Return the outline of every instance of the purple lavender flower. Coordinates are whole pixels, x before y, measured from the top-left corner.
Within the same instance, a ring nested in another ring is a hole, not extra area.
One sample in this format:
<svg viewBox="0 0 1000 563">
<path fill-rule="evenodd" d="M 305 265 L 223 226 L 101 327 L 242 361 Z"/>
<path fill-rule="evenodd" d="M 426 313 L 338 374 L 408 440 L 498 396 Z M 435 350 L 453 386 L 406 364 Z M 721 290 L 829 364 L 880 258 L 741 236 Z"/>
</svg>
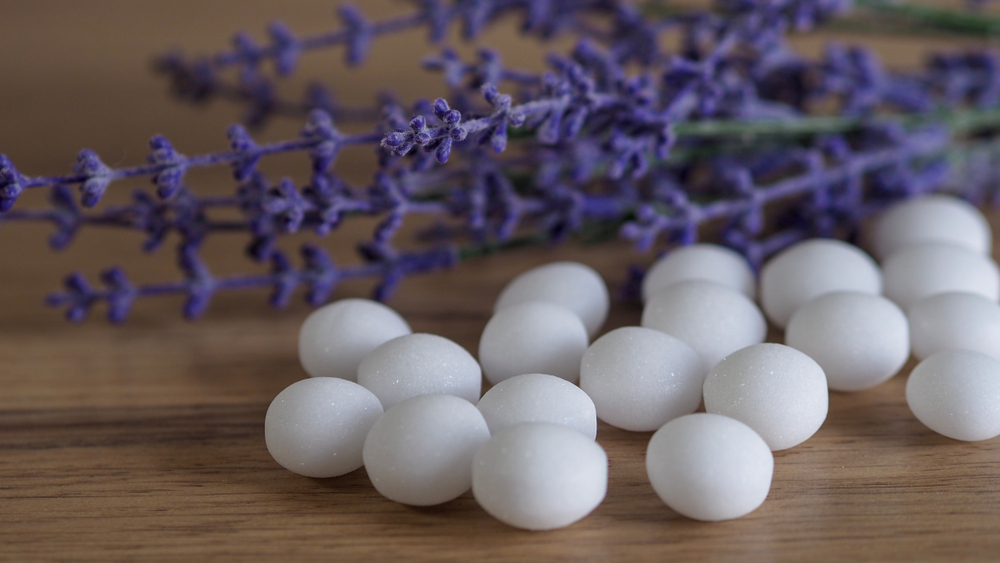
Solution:
<svg viewBox="0 0 1000 563">
<path fill-rule="evenodd" d="M 721 226 L 720 240 L 744 252 L 754 263 L 804 236 L 851 236 L 861 219 L 894 199 L 953 187 L 960 178 L 969 197 L 994 198 L 998 176 L 990 171 L 1000 152 L 992 139 L 971 141 L 964 161 L 953 144 L 970 131 L 991 132 L 1000 122 L 997 56 L 988 52 L 944 54 L 931 61 L 926 72 L 903 74 L 884 68 L 872 51 L 833 45 L 819 61 L 794 54 L 784 37 L 788 29 L 808 30 L 846 9 L 840 0 L 723 1 L 717 13 L 676 14 L 656 19 L 616 0 L 421 0 L 413 14 L 373 22 L 352 6 L 340 8 L 341 29 L 314 36 L 299 36 L 280 24 L 271 25 L 264 43 L 237 34 L 231 50 L 188 61 L 175 54 L 160 59 L 159 68 L 173 77 L 175 91 L 194 101 L 223 95 L 247 103 L 249 124 L 259 124 L 275 113 L 307 116 L 300 137 L 264 143 L 239 124 L 228 128 L 226 150 L 187 156 L 163 137 L 154 137 L 146 165 L 120 168 L 108 166 L 93 151 L 82 151 L 69 175 L 25 176 L 0 154 L 0 222 L 47 221 L 53 224 L 52 246 L 65 247 L 82 227 L 95 225 L 143 231 L 145 251 L 156 251 L 172 232 L 180 236 L 176 252 L 181 280 L 147 285 L 133 285 L 119 268 L 107 269 L 98 288 L 76 273 L 48 300 L 78 322 L 98 303 L 107 304 L 109 320 L 121 322 L 137 299 L 168 294 L 186 295 L 185 316 L 199 317 L 218 292 L 267 287 L 272 305 L 285 306 L 301 288 L 313 306 L 328 299 L 342 279 L 376 277 L 375 297 L 386 299 L 405 276 L 452 266 L 464 259 L 529 243 L 558 242 L 574 234 L 598 238 L 618 233 L 645 250 L 695 242 L 709 223 Z M 423 65 L 442 74 L 452 93 L 446 98 L 407 107 L 385 94 L 377 108 L 342 108 L 327 89 L 312 84 L 301 102 L 290 102 L 277 95 L 274 81 L 292 72 L 300 58 L 320 49 L 343 45 L 349 64 L 362 63 L 372 42 L 386 34 L 426 25 L 433 41 L 442 41 L 451 25 L 460 24 L 468 40 L 511 11 L 521 14 L 525 31 L 545 38 L 568 32 L 578 40 L 569 54 L 549 56 L 549 72 L 535 73 L 506 67 L 496 52 L 482 48 L 474 61 L 464 62 L 449 48 Z M 358 241 L 358 263 L 336 265 L 318 245 L 304 245 L 299 267 L 281 248 L 281 238 L 305 228 L 326 236 L 355 214 L 377 220 L 369 239 Z M 250 258 L 268 265 L 265 273 L 219 277 L 201 260 L 200 247 L 214 232 L 244 232 Z M 336 161 L 344 149 L 381 146 L 378 168 L 369 181 L 353 186 L 337 175 Z M 187 170 L 210 166 L 230 166 L 236 184 L 231 196 L 202 197 L 186 180 Z M 288 178 L 271 181 L 258 168 L 270 155 L 301 153 L 310 173 L 301 185 Z M 91 210 L 116 183 L 139 176 L 151 179 L 157 194 L 136 190 L 130 203 Z M 11 209 L 20 192 L 41 186 L 52 189 L 48 208 Z M 422 238 L 400 244 L 400 227 L 416 216 L 433 218 L 435 227 Z M 681 52 L 666 52 L 658 39 L 665 28 L 681 32 Z M 815 101 L 835 105 L 838 115 L 814 119 L 803 115 Z M 336 126 L 342 119 L 367 121 L 362 133 L 346 134 Z M 872 118 L 889 109 L 897 118 Z"/>
</svg>

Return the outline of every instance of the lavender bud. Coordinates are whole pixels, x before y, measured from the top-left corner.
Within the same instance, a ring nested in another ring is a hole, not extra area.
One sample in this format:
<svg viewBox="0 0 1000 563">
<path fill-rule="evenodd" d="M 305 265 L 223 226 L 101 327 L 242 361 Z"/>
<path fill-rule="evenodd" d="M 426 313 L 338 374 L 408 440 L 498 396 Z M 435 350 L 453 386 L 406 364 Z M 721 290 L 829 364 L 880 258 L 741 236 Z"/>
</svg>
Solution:
<svg viewBox="0 0 1000 563">
<path fill-rule="evenodd" d="M 444 137 L 442 140 L 436 151 L 436 156 L 437 160 L 440 164 L 444 164 L 448 161 L 451 151 L 453 142 L 451 137 Z"/>
<path fill-rule="evenodd" d="M 432 109 L 435 116 L 443 121 L 445 115 L 450 109 L 447 101 L 442 98 L 438 98 L 433 102 Z"/>
</svg>

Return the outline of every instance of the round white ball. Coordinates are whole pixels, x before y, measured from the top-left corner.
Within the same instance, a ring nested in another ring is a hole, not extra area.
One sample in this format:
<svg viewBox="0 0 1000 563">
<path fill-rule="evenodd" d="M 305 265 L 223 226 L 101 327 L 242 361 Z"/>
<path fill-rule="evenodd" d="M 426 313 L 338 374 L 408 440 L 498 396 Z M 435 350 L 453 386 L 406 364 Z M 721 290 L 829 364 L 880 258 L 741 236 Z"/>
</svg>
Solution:
<svg viewBox="0 0 1000 563">
<path fill-rule="evenodd" d="M 700 243 L 677 248 L 672 250 L 654 263 L 645 274 L 642 284 L 642 296 L 644 303 L 661 290 L 675 283 L 690 280 L 705 280 L 714 281 L 741 292 L 752 300 L 756 298 L 756 278 L 746 259 L 736 251 L 719 245 Z"/>
<path fill-rule="evenodd" d="M 684 342 L 663 332 L 641 327 L 622 327 L 606 334 L 593 343 L 582 357 L 580 386 L 594 401 L 599 418 L 613 426 L 632 431 L 653 431 L 672 419 L 695 411 L 700 403 L 704 369 L 697 354 Z"/>
<path fill-rule="evenodd" d="M 514 527 L 531 530 L 548 530 L 567 526 L 581 519 L 594 510 L 605 498 L 608 480 L 608 462 L 606 453 L 596 442 L 569 428 L 546 423 L 524 423 L 499 431 L 476 454 L 473 462 L 472 485 L 474 497 L 483 509 L 498 520 Z"/>
<path fill-rule="evenodd" d="M 581 320 L 567 308 L 546 302 L 536 301 L 511 306 L 498 311 L 488 322 L 481 336 L 479 347 L 479 359 L 486 377 L 494 385 L 517 375 L 529 373 L 541 373 L 550 374 L 574 383 L 579 379 L 580 360 L 588 344 L 587 332 Z"/>
<path fill-rule="evenodd" d="M 772 343 L 762 343 L 742 349 L 726 357 L 712 369 L 704 382 L 705 411 L 734 418 L 748 425 L 763 438 L 772 451 L 787 449 L 803 442 L 814 434 L 827 418 L 829 397 L 826 378 L 822 368 L 807 355 L 791 347 Z"/>
<path fill-rule="evenodd" d="M 768 495 L 772 479 L 774 462 L 772 453 L 765 441 L 747 425 L 734 419 L 715 414 L 697 413 L 678 418 L 666 424 L 655 433 L 649 443 L 646 455 L 646 466 L 649 479 L 658 496 L 672 509 L 687 517 L 704 521 L 718 521 L 738 518 L 751 512 L 760 506 Z"/>
<path fill-rule="evenodd" d="M 523 374 L 502 381 L 484 394 L 477 406 L 486 421 L 491 433 L 495 434 L 504 428 L 527 422 L 544 422 L 563 425 L 574 429 L 595 440 L 597 432 L 596 408 L 590 397 L 577 386 L 563 379 L 548 374 Z"/>
<path fill-rule="evenodd" d="M 337 301 L 321 307 L 309 315 L 301 327 L 298 344 L 300 362 L 307 373 L 313 377 L 335 377 L 357 382 L 357 369 L 362 360 L 375 348 L 391 339 L 411 333 L 410 327 L 400 315 L 385 305 L 371 300 L 350 298 Z"/>
<path fill-rule="evenodd" d="M 972 351 L 955 349 L 939 352 L 922 361 L 911 372 L 906 388 L 907 403 L 918 420 L 933 431 L 955 440 L 970 441 L 985 440 L 1000 436 L 1000 362 L 986 355 Z"/>
<path fill-rule="evenodd" d="M 792 316 L 785 331 L 785 344 L 806 353 L 820 365 L 826 375 L 829 388 L 838 391 L 856 391 L 871 388 L 888 380 L 902 368 L 911 353 L 907 317 L 898 306 L 885 297 L 855 292 L 834 292 L 819 297 L 801 306 Z"/>
<path fill-rule="evenodd" d="M 566 307 L 580 318 L 591 338 L 599 332 L 607 318 L 610 305 L 610 296 L 603 278 L 594 270 L 588 266 L 577 262 L 556 262 L 534 268 L 519 275 L 503 289 L 496 302 L 494 309 L 495 313 L 511 306 L 533 301 L 543 301 Z"/>
<path fill-rule="evenodd" d="M 900 202 L 887 209 L 875 225 L 872 240 L 873 251 L 879 260 L 884 260 L 897 251 L 908 245 L 936 242 L 950 243 L 967 248 L 979 254 L 988 255 L 992 247 L 992 234 L 990 226 L 980 211 L 964 200 L 947 194 L 934 194 Z"/>
<path fill-rule="evenodd" d="M 436 505 L 452 500 L 470 489 L 472 481 L 472 460 L 477 450 L 490 439 L 489 430 L 480 412 L 470 402 L 451 395 L 421 395 L 404 401 L 389 409 L 373 426 L 364 443 L 363 454 L 365 468 L 372 483 L 378 492 L 391 500 L 405 504 L 420 506 Z"/>
<path fill-rule="evenodd" d="M 266 413 L 264 426 L 266 447 L 275 460 L 288 470 L 305 476 L 321 478 L 338 476 L 355 470 L 363 466 L 362 451 L 366 436 L 384 410 L 374 394 L 356 383 L 337 378 L 319 377 L 298 381 L 280 392 L 271 403 Z"/>
<path fill-rule="evenodd" d="M 478 363 L 464 348 L 452 341 L 437 335 L 419 333 L 399 337 L 383 344 L 371 352 L 360 364 L 358 370 L 358 382 L 376 395 L 386 411 L 401 401 L 420 395 L 441 394 L 455 395 L 475 405 L 480 396 L 482 381 L 482 372 Z"/>
<path fill-rule="evenodd" d="M 951 349 L 963 349 L 975 351 L 1000 360 L 1000 304 L 976 294 L 960 292 L 936 294 L 917 302 L 910 309 L 908 314 L 913 354 L 919 361 L 941 351 Z"/>
<path fill-rule="evenodd" d="M 967 292 L 981 295 L 995 302 L 1000 296 L 1000 271 L 992 259 L 967 248 L 945 243 L 929 243 L 908 246 L 892 254 L 882 265 L 885 278 L 885 295 L 906 311 L 920 300 L 940 293 L 953 292 Z"/>
<path fill-rule="evenodd" d="M 641 318 L 641 326 L 664 332 L 681 340 L 690 346 L 700 356 L 704 369 L 709 369 L 727 355 L 744 347 L 763 342 L 767 334 L 767 324 L 763 314 L 754 302 L 741 293 L 727 286 L 707 280 L 691 280 L 676 283 L 656 293 L 645 306 Z"/>
<path fill-rule="evenodd" d="M 872 258 L 858 248 L 842 241 L 830 239 L 809 239 L 793 245 L 771 258 L 762 268 L 760 280 L 761 305 L 769 320 L 780 328 L 784 328 L 794 311 L 803 304 L 821 295 L 835 291 L 855 291 L 871 294 L 880 294 L 882 290 L 882 277 L 877 265 Z"/>
</svg>

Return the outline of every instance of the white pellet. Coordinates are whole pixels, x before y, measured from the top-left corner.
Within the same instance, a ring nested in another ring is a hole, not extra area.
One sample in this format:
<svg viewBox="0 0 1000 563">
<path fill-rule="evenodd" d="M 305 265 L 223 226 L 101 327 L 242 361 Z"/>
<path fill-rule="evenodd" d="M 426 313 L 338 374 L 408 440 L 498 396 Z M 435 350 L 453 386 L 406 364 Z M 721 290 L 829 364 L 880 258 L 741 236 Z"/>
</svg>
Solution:
<svg viewBox="0 0 1000 563">
<path fill-rule="evenodd" d="M 967 248 L 946 243 L 928 243 L 905 247 L 891 255 L 882 265 L 885 278 L 885 295 L 894 301 L 905 311 L 918 301 L 940 293 L 953 292 L 966 292 L 979 294 L 995 302 L 1000 296 L 1000 271 L 992 259 Z"/>
<path fill-rule="evenodd" d="M 579 317 L 584 324 L 590 337 L 595 336 L 600 330 L 607 318 L 610 305 L 609 293 L 603 278 L 594 270 L 588 266 L 575 262 L 554 262 L 530 270 L 519 275 L 504 288 L 495 303 L 494 312 L 498 312 L 508 307 L 532 301 L 543 301 L 566 307 Z"/>
<path fill-rule="evenodd" d="M 842 241 L 830 239 L 809 239 L 796 244 L 775 255 L 762 267 L 760 281 L 761 305 L 769 320 L 780 328 L 784 328 L 791 316 L 798 307 L 818 296 L 835 291 L 855 291 L 879 295 L 882 291 L 882 277 L 877 264 L 872 258 L 856 247 Z"/>
<path fill-rule="evenodd" d="M 709 369 L 728 354 L 750 345 L 763 342 L 767 334 L 767 324 L 763 314 L 754 302 L 741 293 L 727 286 L 708 280 L 690 280 L 676 283 L 656 293 L 645 305 L 641 319 L 641 326 L 664 332 L 681 340 L 690 346 L 699 356 L 705 369 Z"/>
<path fill-rule="evenodd" d="M 663 332 L 641 327 L 622 327 L 606 334 L 593 343 L 583 356 L 581 365 L 580 386 L 594 401 L 599 418 L 613 426 L 632 431 L 653 431 L 672 419 L 695 411 L 700 403 L 704 369 L 697 354 L 684 342 Z"/>
<path fill-rule="evenodd" d="M 807 355 L 791 347 L 772 343 L 762 343 L 742 349 L 726 357 L 710 371 L 704 385 L 705 411 L 734 418 L 748 425 L 764 439 L 773 451 L 789 448 L 801 443 L 813 435 L 825 421 L 828 411 L 828 392 L 826 378 L 821 367 Z"/>
<path fill-rule="evenodd" d="M 655 262 L 649 269 L 643 279 L 642 288 L 642 296 L 644 303 L 659 291 L 675 283 L 692 279 L 715 281 L 741 292 L 752 300 L 756 298 L 756 278 L 746 259 L 736 251 L 719 245 L 700 243 L 674 249 Z"/>
<path fill-rule="evenodd" d="M 935 295 L 914 303 L 908 314 L 913 354 L 919 361 L 941 351 L 951 349 L 964 349 L 980 352 L 1000 361 L 1000 305 L 980 295 L 961 292 L 952 292 Z"/>
<path fill-rule="evenodd" d="M 734 419 L 715 414 L 697 413 L 678 418 L 666 424 L 655 433 L 649 443 L 646 455 L 646 466 L 649 479 L 658 496 L 672 509 L 689 518 L 706 521 L 717 521 L 738 518 L 751 512 L 761 505 L 769 493 L 774 465 L 773 454 L 764 440 L 747 425 Z"/>
<path fill-rule="evenodd" d="M 911 353 L 907 317 L 899 307 L 885 297 L 855 292 L 834 292 L 819 297 L 801 306 L 792 316 L 785 331 L 785 344 L 807 354 L 823 368 L 830 389 L 840 391 L 856 391 L 871 388 L 888 380 L 902 368 Z"/>
<path fill-rule="evenodd" d="M 475 455 L 472 474 L 472 488 L 475 499 L 486 512 L 510 526 L 531 530 L 548 530 L 567 526 L 581 519 L 594 510 L 605 497 L 608 480 L 608 460 L 604 450 L 594 441 L 567 427 L 546 423 L 524 423 L 499 431 Z"/>
<path fill-rule="evenodd" d="M 405 504 L 423 506 L 440 504 L 458 497 L 472 486 L 472 460 L 477 450 L 489 440 L 490 434 L 485 421 L 477 408 L 467 401 L 451 395 L 421 395 L 401 402 L 387 411 L 373 426 L 364 443 L 363 455 L 366 471 L 377 492 L 390 499 Z"/>
<path fill-rule="evenodd" d="M 477 405 L 493 435 L 505 428 L 525 422 L 546 422 L 571 427 L 592 439 L 596 439 L 597 427 L 596 407 L 590 397 L 577 386 L 563 379 L 548 374 L 523 374 L 502 381 L 484 394 Z"/>
<path fill-rule="evenodd" d="M 473 404 L 477 403 L 480 396 L 482 381 L 482 372 L 478 363 L 464 348 L 452 341 L 437 335 L 419 333 L 399 337 L 383 344 L 371 352 L 360 364 L 358 370 L 358 382 L 376 395 L 386 410 L 406 399 L 420 395 L 447 394 L 458 396 Z"/>
<path fill-rule="evenodd" d="M 985 440 L 1000 436 L 1000 362 L 986 355 L 973 351 L 956 349 L 939 352 L 922 361 L 911 372 L 906 388 L 906 396 L 909 407 L 918 420 L 933 431 L 955 440 L 972 441 Z"/>
<path fill-rule="evenodd" d="M 367 354 L 388 340 L 411 333 L 411 329 L 404 319 L 392 309 L 375 301 L 351 298 L 339 300 L 318 309 L 308 316 L 301 328 L 298 343 L 300 363 L 311 377 L 334 377 L 357 381 L 357 367 Z"/>
<path fill-rule="evenodd" d="M 369 430 L 383 412 L 382 406 L 373 394 L 358 384 L 338 378 L 317 377 L 295 382 L 278 394 L 267 409 L 264 426 L 266 448 L 274 459 L 286 469 L 305 476 L 321 478 L 339 476 L 362 467 L 362 448 Z"/>
<path fill-rule="evenodd" d="M 957 197 L 944 194 L 935 194 L 899 202 L 889 208 L 876 223 L 871 238 L 873 252 L 881 262 L 905 246 L 933 242 L 943 242 L 962 246 L 982 255 L 988 255 L 992 247 L 992 231 L 983 214 L 969 203 Z"/>
<path fill-rule="evenodd" d="M 546 373 L 574 383 L 579 379 L 580 359 L 587 347 L 588 341 L 587 331 L 582 322 L 573 312 L 564 307 L 546 302 L 534 301 L 504 308 L 496 313 L 488 322 L 481 336 L 479 347 L 479 359 L 486 377 L 493 385 L 517 375 L 529 373 Z"/>
</svg>

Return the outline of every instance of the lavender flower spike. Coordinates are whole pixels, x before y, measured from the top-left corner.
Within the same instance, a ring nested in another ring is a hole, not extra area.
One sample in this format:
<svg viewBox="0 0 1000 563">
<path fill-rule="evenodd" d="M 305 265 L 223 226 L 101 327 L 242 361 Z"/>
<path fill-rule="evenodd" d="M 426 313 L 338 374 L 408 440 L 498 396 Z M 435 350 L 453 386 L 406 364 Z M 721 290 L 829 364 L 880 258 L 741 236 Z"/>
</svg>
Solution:
<svg viewBox="0 0 1000 563">
<path fill-rule="evenodd" d="M 419 115 L 411 119 L 407 130 L 399 130 L 389 133 L 382 138 L 381 146 L 397 156 L 407 155 L 416 146 L 435 153 L 439 163 L 446 164 L 454 143 L 463 141 L 470 135 L 476 135 L 479 144 L 490 144 L 498 154 L 506 148 L 508 126 L 521 127 L 527 118 L 525 111 L 540 114 L 552 111 L 553 102 L 533 102 L 512 108 L 510 95 L 500 94 L 492 84 L 482 86 L 482 96 L 492 106 L 493 112 L 486 116 L 462 122 L 463 117 L 460 111 L 450 108 L 446 100 L 438 98 L 431 107 L 438 124 L 430 126 L 427 117 Z"/>
<path fill-rule="evenodd" d="M 231 150 L 192 156 L 183 155 L 163 136 L 154 136 L 149 143 L 151 151 L 147 158 L 147 165 L 111 169 L 93 151 L 85 150 L 80 152 L 71 174 L 55 176 L 26 177 L 17 171 L 5 155 L 0 155 L 0 210 L 9 210 L 24 189 L 60 185 L 78 185 L 81 192 L 81 202 L 86 208 L 96 205 L 112 182 L 135 177 L 148 176 L 157 187 L 157 194 L 165 200 L 174 197 L 181 189 L 186 172 L 191 168 L 231 165 L 236 179 L 245 179 L 251 175 L 260 159 L 269 155 L 284 153 L 307 152 L 311 158 L 314 172 L 323 172 L 331 166 L 342 147 L 354 145 L 377 144 L 383 136 L 379 127 L 368 133 L 345 135 L 336 129 L 330 116 L 321 110 L 313 110 L 303 130 L 301 138 L 257 145 L 241 126 L 229 128 L 228 134 Z"/>
</svg>

